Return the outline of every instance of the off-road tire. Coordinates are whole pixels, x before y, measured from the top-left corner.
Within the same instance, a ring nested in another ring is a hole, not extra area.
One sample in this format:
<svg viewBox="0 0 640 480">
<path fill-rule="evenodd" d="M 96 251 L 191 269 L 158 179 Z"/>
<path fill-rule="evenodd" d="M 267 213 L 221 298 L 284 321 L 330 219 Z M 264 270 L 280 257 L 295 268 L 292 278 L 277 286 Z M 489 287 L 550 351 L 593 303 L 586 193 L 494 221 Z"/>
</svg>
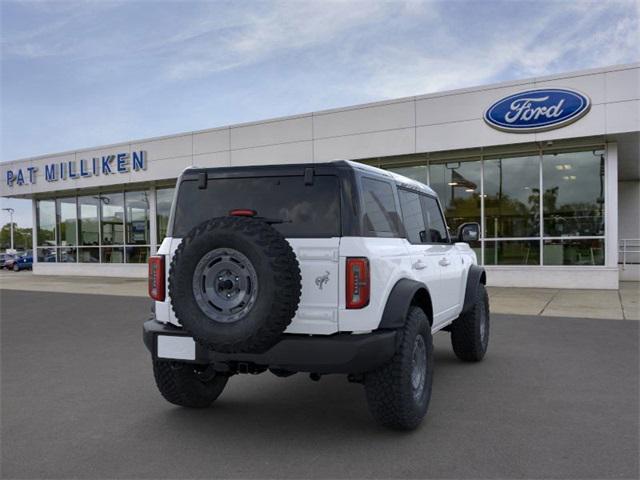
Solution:
<svg viewBox="0 0 640 480">
<path fill-rule="evenodd" d="M 400 430 L 409 430 L 414 429 L 420 424 L 428 409 L 431 395 L 433 374 L 433 348 L 430 324 L 426 315 L 421 308 L 412 306 L 409 311 L 404 328 L 398 332 L 399 338 L 399 346 L 392 360 L 386 365 L 375 371 L 366 374 L 364 383 L 367 400 L 370 412 L 377 422 L 387 427 Z M 426 359 L 426 369 L 422 393 L 419 398 L 415 398 L 412 383 L 412 372 L 414 345 L 418 336 L 422 336 L 424 342 Z"/>
<path fill-rule="evenodd" d="M 226 353 L 248 352 L 253 353 L 264 352 L 276 343 L 295 315 L 301 295 L 301 277 L 299 265 L 293 250 L 284 237 L 270 225 L 258 219 L 243 217 L 221 217 L 204 222 L 193 229 L 185 236 L 172 259 L 169 278 L 169 289 L 172 307 L 182 326 L 202 345 L 214 351 Z M 228 323 L 217 321 L 207 316 L 197 303 L 193 291 L 193 277 L 197 264 L 207 253 L 220 248 L 232 248 L 248 258 L 256 272 L 258 283 L 256 301 L 246 315 L 238 320 Z"/>
<path fill-rule="evenodd" d="M 226 385 L 228 377 L 216 374 L 213 378 L 208 378 L 197 372 L 198 366 L 182 362 L 156 361 L 153 364 L 154 375 L 157 387 L 162 395 L 168 402 L 180 406 L 192 408 L 208 408 L 219 397 Z"/>
<path fill-rule="evenodd" d="M 488 346 L 490 327 L 489 298 L 485 286 L 479 283 L 475 303 L 469 311 L 463 314 L 451 324 L 451 341 L 454 353 L 461 360 L 471 362 L 477 362 L 482 360 L 487 350 Z"/>
</svg>

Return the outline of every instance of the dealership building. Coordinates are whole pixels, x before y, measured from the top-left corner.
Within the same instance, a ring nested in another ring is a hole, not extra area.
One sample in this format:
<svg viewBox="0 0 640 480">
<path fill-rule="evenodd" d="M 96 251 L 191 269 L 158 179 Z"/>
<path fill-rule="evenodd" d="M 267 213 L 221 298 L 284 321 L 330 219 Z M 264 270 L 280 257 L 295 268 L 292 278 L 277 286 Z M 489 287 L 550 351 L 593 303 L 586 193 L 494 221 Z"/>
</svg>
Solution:
<svg viewBox="0 0 640 480">
<path fill-rule="evenodd" d="M 0 164 L 0 196 L 32 199 L 34 266 L 35 274 L 144 277 L 148 257 L 156 251 L 165 234 L 176 179 L 185 168 L 320 162 L 348 159 L 388 169 L 427 183 L 438 193 L 451 231 L 464 222 L 479 221 L 482 235 L 472 246 L 488 273 L 489 284 L 506 286 L 616 289 L 620 280 L 640 280 L 640 64 L 630 64 L 449 91 L 204 130 L 23 159 Z"/>
</svg>

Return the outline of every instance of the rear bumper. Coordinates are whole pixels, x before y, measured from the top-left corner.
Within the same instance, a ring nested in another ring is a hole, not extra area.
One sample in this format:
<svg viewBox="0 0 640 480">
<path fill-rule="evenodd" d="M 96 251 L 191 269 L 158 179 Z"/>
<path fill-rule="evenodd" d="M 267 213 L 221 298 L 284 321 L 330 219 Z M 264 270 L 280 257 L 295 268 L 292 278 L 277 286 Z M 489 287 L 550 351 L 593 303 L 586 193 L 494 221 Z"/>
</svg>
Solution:
<svg viewBox="0 0 640 480">
<path fill-rule="evenodd" d="M 240 364 L 250 367 L 267 367 L 295 372 L 334 373 L 362 373 L 374 370 L 390 361 L 396 351 L 396 330 L 374 331 L 369 334 L 338 334 L 326 336 L 316 336 L 284 334 L 281 341 L 262 354 L 241 353 L 227 354 L 212 351 L 196 343 L 194 358 L 190 360 L 180 359 L 194 363 L 220 365 L 220 367 L 231 365 L 235 368 Z M 183 329 L 151 319 L 143 324 L 143 341 L 154 359 L 171 361 L 172 359 L 158 356 L 158 336 L 191 337 Z"/>
</svg>

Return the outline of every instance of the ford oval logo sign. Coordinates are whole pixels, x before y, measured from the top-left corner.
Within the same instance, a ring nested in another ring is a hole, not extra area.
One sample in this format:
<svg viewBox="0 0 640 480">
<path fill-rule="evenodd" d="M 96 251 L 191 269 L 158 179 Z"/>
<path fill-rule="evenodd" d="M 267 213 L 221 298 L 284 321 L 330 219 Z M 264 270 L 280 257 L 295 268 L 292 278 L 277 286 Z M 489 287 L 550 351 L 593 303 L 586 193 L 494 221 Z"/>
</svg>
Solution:
<svg viewBox="0 0 640 480">
<path fill-rule="evenodd" d="M 501 99 L 488 108 L 484 115 L 485 121 L 492 127 L 503 131 L 528 133 L 559 128 L 577 120 L 587 113 L 590 107 L 590 99 L 585 95 L 574 90 L 564 89 L 535 89 L 521 92 Z"/>
</svg>

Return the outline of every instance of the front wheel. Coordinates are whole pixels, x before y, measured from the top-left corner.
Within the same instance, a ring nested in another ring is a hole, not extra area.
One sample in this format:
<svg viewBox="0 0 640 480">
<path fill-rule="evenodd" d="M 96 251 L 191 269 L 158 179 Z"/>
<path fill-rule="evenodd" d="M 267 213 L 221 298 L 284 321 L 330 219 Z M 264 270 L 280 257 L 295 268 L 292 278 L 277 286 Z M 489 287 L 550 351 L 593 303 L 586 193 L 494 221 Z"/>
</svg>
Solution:
<svg viewBox="0 0 640 480">
<path fill-rule="evenodd" d="M 433 372 L 433 348 L 430 324 L 424 311 L 418 307 L 410 307 L 404 328 L 397 333 L 401 336 L 400 346 L 391 361 L 376 371 L 366 374 L 365 379 L 365 390 L 369 408 L 374 418 L 384 426 L 400 430 L 410 430 L 416 428 L 421 422 L 427 411 L 431 395 Z"/>
<path fill-rule="evenodd" d="M 13 269 L 14 272 L 19 272 L 20 270 L 19 266 L 16 264 L 14 264 Z"/>
<path fill-rule="evenodd" d="M 222 392 L 226 385 L 228 377 L 216 374 L 212 377 L 201 366 L 182 362 L 154 361 L 153 367 L 156 384 L 163 397 L 169 402 L 180 406 L 192 408 L 205 408 L 210 406 Z"/>
<path fill-rule="evenodd" d="M 452 323 L 451 328 L 451 342 L 455 355 L 461 360 L 471 362 L 476 362 L 482 360 L 486 352 L 488 347 L 490 324 L 489 301 L 488 295 L 485 286 L 479 283 L 475 303 L 471 310 L 463 314 Z"/>
</svg>

